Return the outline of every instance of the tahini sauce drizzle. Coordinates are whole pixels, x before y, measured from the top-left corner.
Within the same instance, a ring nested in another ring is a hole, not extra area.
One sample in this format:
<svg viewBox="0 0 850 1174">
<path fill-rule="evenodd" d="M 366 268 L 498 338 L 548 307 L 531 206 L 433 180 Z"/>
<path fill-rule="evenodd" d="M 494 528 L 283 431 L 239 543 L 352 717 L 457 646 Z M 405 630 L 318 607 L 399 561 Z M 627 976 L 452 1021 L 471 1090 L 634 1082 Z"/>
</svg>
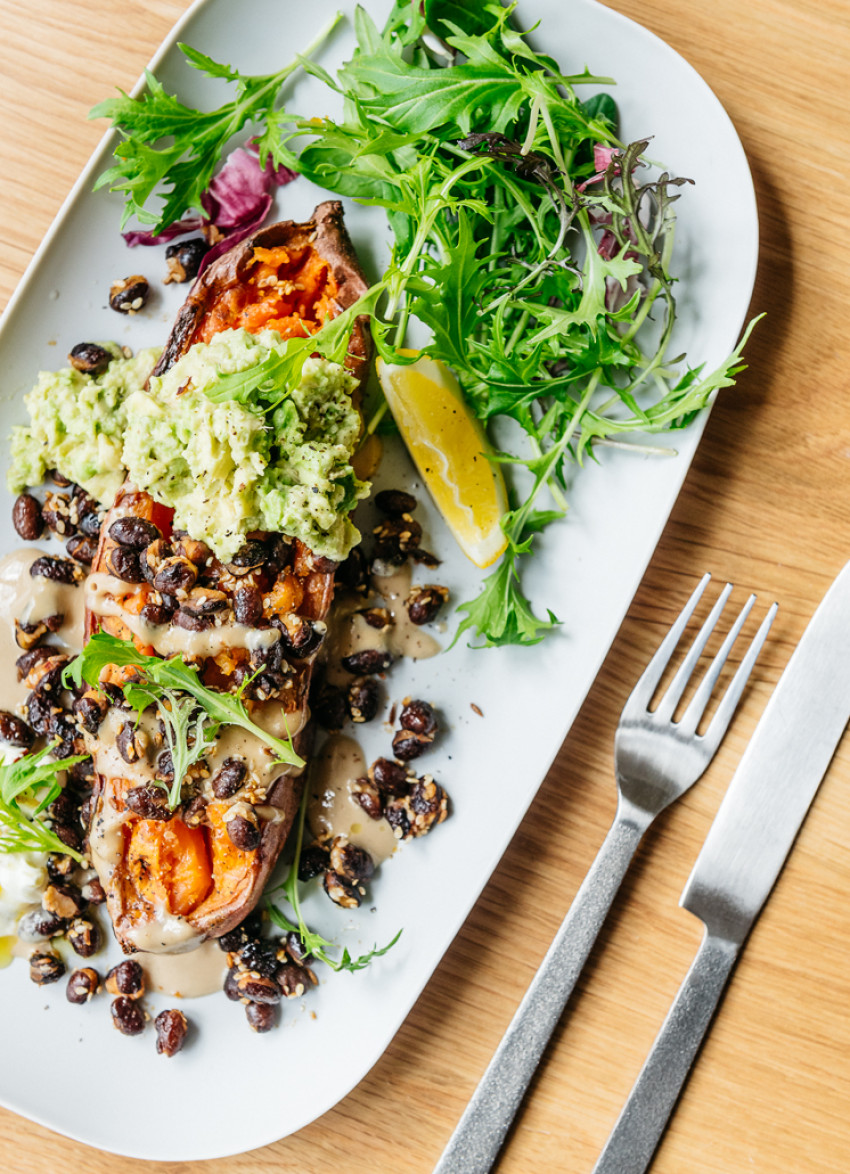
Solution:
<svg viewBox="0 0 850 1174">
<path fill-rule="evenodd" d="M 308 811 L 309 827 L 315 837 L 324 840 L 343 834 L 352 843 L 368 852 L 376 864 L 388 858 L 395 850 L 397 842 L 386 819 L 374 820 L 369 817 L 353 796 L 353 787 L 357 779 L 366 774 L 365 758 L 360 747 L 353 739 L 340 735 L 332 735 L 325 742 L 311 766 L 310 785 L 311 796 Z"/>
<path fill-rule="evenodd" d="M 24 652 L 15 641 L 15 619 L 29 623 L 60 613 L 66 618 L 55 636 L 64 651 L 78 652 L 82 648 L 85 599 L 83 585 L 58 583 L 40 576 L 32 577 L 29 572 L 32 564 L 46 552 L 33 548 L 23 548 L 0 558 L 0 708 L 16 713 L 27 698 L 28 690 L 17 678 L 15 662 Z"/>
<path fill-rule="evenodd" d="M 170 624 L 160 625 L 152 624 L 125 609 L 119 600 L 128 598 L 137 592 L 136 588 L 111 575 L 101 572 L 93 572 L 86 581 L 85 588 L 86 603 L 94 615 L 119 617 L 143 643 L 152 646 L 159 655 L 166 657 L 180 654 L 198 658 L 214 657 L 227 648 L 245 648 L 251 650 L 269 647 L 280 639 L 279 632 L 273 628 L 259 630 L 234 622 L 225 622 L 199 632 L 189 631 Z"/>
<path fill-rule="evenodd" d="M 145 972 L 149 989 L 178 997 L 189 998 L 201 997 L 221 990 L 227 967 L 226 956 L 215 940 L 206 940 L 190 952 L 176 955 L 162 954 L 138 953 L 135 957 Z"/>
<path fill-rule="evenodd" d="M 441 646 L 433 636 L 411 622 L 405 603 L 411 587 L 412 571 L 409 564 L 404 564 L 385 576 L 371 575 L 371 587 L 392 617 L 392 625 L 382 630 L 371 627 L 360 613 L 365 605 L 360 597 L 345 597 L 335 600 L 331 636 L 328 647 L 326 676 L 330 684 L 349 685 L 353 677 L 340 664 L 340 659 L 359 651 L 371 649 L 390 652 L 394 656 L 403 656 L 415 660 L 431 658 L 441 651 Z"/>
</svg>

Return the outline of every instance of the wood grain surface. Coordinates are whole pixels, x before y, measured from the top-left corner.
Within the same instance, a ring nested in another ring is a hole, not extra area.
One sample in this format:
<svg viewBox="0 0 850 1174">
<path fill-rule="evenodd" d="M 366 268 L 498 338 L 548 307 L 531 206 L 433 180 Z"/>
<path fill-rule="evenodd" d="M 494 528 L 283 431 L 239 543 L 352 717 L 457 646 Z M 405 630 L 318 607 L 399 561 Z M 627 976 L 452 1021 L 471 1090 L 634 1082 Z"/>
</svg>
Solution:
<svg viewBox="0 0 850 1174">
<path fill-rule="evenodd" d="M 5 1168 L 25 1174 L 84 1169 L 91 1174 L 140 1174 L 144 1171 L 329 1171 L 350 1174 L 425 1174 L 432 1169 L 590 864 L 613 814 L 612 743 L 618 712 L 649 653 L 703 570 L 781 602 L 778 622 L 729 737 L 702 783 L 663 818 L 647 840 L 503 1153 L 499 1172 L 589 1171 L 698 945 L 700 925 L 676 905 L 703 837 L 767 698 L 816 604 L 850 554 L 850 349 L 847 316 L 850 303 L 848 149 L 850 145 L 850 10 L 844 0 L 712 0 L 616 0 L 613 6 L 663 37 L 696 67 L 724 103 L 742 138 L 755 177 L 763 240 L 752 310 L 768 313 L 748 347 L 749 369 L 715 407 L 688 479 L 626 620 L 557 762 L 478 904 L 384 1057 L 348 1099 L 299 1134 L 262 1150 L 216 1162 L 157 1165 L 102 1154 L 0 1110 L 0 1157 Z M 833 1174 L 850 1168 L 850 794 L 850 741 L 843 742 L 777 888 L 754 931 L 654 1164 L 654 1174 Z M 4 46 L 0 71 L 0 303 L 4 304 L 103 130 L 85 119 L 89 107 L 117 85 L 128 89 L 186 4 L 183 0 L 0 0 Z"/>
</svg>

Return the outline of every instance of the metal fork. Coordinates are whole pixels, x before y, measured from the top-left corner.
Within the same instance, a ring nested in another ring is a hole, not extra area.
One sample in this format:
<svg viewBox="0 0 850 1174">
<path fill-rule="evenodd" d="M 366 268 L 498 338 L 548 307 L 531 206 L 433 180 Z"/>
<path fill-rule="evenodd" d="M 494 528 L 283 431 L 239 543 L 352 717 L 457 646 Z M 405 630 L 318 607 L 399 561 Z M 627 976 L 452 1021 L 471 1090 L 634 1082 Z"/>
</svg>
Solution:
<svg viewBox="0 0 850 1174">
<path fill-rule="evenodd" d="M 722 669 L 754 603 L 756 595 L 749 596 L 678 723 L 672 718 L 733 587 L 727 583 L 656 708 L 650 711 L 650 703 L 687 624 L 711 577 L 706 574 L 671 628 L 625 704 L 615 738 L 615 763 L 619 800 L 615 819 L 555 938 L 434 1171 L 434 1174 L 484 1174 L 491 1169 L 525 1092 L 588 957 L 641 840 L 656 816 L 700 779 L 721 742 L 776 613 L 775 603 L 769 610 L 704 733 L 697 731 Z"/>
</svg>

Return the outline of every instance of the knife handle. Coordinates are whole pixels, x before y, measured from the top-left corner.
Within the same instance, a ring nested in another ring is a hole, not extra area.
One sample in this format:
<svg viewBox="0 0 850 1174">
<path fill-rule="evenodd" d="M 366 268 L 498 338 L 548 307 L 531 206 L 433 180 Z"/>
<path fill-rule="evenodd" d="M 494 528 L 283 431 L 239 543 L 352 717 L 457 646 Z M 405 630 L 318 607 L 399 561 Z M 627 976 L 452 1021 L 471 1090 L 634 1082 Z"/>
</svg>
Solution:
<svg viewBox="0 0 850 1174">
<path fill-rule="evenodd" d="M 485 1174 L 491 1169 L 523 1097 L 597 937 L 650 819 L 642 812 L 622 805 L 562 924 L 454 1132 L 433 1174 Z"/>
<path fill-rule="evenodd" d="M 593 1174 L 642 1174 L 648 1168 L 708 1027 L 737 957 L 739 945 L 706 933 L 700 947 L 615 1125 L 593 1170 Z"/>
</svg>

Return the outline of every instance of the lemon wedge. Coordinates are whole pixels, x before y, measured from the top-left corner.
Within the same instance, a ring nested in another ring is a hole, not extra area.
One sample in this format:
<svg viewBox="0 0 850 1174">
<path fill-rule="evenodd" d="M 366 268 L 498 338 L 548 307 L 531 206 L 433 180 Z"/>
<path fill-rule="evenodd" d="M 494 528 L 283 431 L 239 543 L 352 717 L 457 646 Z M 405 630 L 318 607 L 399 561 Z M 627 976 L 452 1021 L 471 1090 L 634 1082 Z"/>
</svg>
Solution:
<svg viewBox="0 0 850 1174">
<path fill-rule="evenodd" d="M 464 553 L 480 568 L 489 567 L 506 550 L 507 542 L 498 522 L 508 507 L 502 471 L 484 455 L 490 450 L 483 429 L 464 401 L 457 380 L 448 368 L 425 355 L 410 365 L 391 364 L 378 359 L 377 370 L 381 386 L 402 437 L 439 510 Z"/>
</svg>

